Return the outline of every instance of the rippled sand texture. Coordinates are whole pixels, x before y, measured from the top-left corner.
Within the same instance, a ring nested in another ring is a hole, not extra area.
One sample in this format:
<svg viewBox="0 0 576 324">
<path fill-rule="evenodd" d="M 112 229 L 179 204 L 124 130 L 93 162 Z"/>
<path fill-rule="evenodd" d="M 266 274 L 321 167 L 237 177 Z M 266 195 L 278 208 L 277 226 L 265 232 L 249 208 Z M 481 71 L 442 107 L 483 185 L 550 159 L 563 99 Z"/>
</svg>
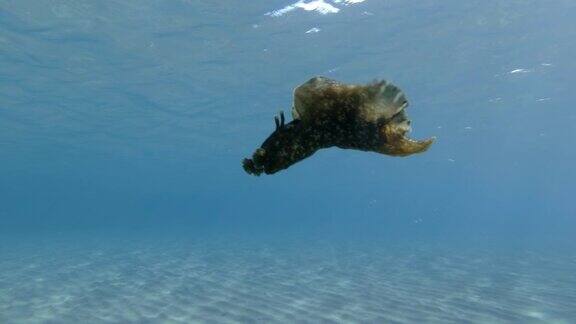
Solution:
<svg viewBox="0 0 576 324">
<path fill-rule="evenodd" d="M 344 244 L 337 246 L 321 241 L 292 244 L 243 243 L 231 239 L 208 243 L 189 240 L 156 240 L 151 239 L 113 240 L 98 239 L 91 242 L 69 239 L 26 243 L 3 241 L 0 250 L 0 323 L 157 323 L 235 323 L 317 322 L 359 323 L 470 322 L 567 323 L 576 321 L 576 255 L 558 254 L 554 256 L 530 251 L 498 252 L 491 249 L 451 249 L 414 244 L 407 246 Z"/>
</svg>

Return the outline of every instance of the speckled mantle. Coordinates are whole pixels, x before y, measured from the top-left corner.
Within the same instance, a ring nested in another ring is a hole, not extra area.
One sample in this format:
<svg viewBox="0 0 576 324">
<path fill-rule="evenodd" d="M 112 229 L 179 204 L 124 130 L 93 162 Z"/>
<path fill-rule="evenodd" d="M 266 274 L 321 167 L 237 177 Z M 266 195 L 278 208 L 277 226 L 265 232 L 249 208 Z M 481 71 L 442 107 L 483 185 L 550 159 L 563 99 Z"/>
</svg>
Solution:
<svg viewBox="0 0 576 324">
<path fill-rule="evenodd" d="M 295 89 L 292 113 L 293 120 L 286 124 L 283 112 L 275 118 L 276 129 L 253 154 L 252 159 L 243 159 L 243 167 L 247 173 L 255 175 L 276 173 L 314 154 L 319 149 L 333 147 L 375 152 L 395 156 L 405 156 L 426 151 L 433 142 L 433 138 L 421 141 L 412 140 L 405 136 L 410 132 L 410 121 L 404 112 L 409 103 L 400 89 L 387 81 L 374 82 L 367 85 L 348 85 L 323 77 L 315 77 Z"/>
</svg>

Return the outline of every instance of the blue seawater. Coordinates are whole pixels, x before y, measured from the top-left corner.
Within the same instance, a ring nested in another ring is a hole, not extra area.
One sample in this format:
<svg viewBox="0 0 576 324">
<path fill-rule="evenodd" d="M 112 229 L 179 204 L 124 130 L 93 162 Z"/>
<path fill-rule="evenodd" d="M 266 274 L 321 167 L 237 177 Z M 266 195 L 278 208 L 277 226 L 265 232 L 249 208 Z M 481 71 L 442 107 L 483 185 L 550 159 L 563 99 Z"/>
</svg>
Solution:
<svg viewBox="0 0 576 324">
<path fill-rule="evenodd" d="M 576 146 L 576 90 L 576 5 L 575 1 L 337 0 L 209 1 L 107 0 L 2 0 L 0 4 L 0 323 L 576 323 Z M 401 87 L 409 99 L 414 138 L 437 137 L 436 143 L 424 154 L 401 158 L 351 150 L 327 149 L 275 175 L 256 177 L 245 174 L 240 161 L 251 154 L 274 128 L 273 116 L 280 110 L 291 111 L 293 88 L 317 74 L 349 83 L 365 83 L 384 78 Z"/>
</svg>

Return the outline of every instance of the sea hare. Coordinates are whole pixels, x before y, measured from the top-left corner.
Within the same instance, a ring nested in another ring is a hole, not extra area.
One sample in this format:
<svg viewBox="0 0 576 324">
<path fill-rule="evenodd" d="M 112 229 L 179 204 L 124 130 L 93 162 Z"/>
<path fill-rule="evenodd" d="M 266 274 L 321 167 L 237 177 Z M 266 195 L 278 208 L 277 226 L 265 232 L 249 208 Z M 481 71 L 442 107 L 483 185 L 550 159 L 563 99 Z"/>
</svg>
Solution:
<svg viewBox="0 0 576 324">
<path fill-rule="evenodd" d="M 419 141 L 410 139 L 406 136 L 411 129 L 405 110 L 408 105 L 405 95 L 398 87 L 386 81 L 375 82 L 365 85 L 353 85 L 345 84 L 323 77 L 314 77 L 294 90 L 294 105 L 292 111 L 293 120 L 286 124 L 283 112 L 275 117 L 276 129 L 254 153 L 251 159 L 243 159 L 243 167 L 246 172 L 254 175 L 273 174 L 309 157 L 320 149 L 335 146 L 344 149 L 352 149 L 375 152 L 393 156 L 405 156 L 426 151 L 433 142 L 434 138 Z"/>
</svg>

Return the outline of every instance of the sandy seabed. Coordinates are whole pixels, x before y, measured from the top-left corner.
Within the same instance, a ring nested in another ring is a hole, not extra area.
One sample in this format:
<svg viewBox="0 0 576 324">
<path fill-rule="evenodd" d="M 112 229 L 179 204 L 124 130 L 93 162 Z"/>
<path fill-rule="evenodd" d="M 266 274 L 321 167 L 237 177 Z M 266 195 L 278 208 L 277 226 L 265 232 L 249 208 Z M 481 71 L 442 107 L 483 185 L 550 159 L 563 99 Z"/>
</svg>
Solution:
<svg viewBox="0 0 576 324">
<path fill-rule="evenodd" d="M 334 244 L 323 240 L 286 243 L 245 242 L 231 238 L 217 240 L 136 238 L 128 239 L 77 238 L 40 239 L 3 239 L 0 248 L 0 323 L 357 323 L 461 323 L 468 322 L 491 323 L 511 322 L 526 323 L 574 323 L 576 319 L 576 253 L 545 253 L 520 249 L 498 250 L 483 248 L 443 247 L 422 243 L 389 245 L 384 243 L 352 243 Z"/>
</svg>

